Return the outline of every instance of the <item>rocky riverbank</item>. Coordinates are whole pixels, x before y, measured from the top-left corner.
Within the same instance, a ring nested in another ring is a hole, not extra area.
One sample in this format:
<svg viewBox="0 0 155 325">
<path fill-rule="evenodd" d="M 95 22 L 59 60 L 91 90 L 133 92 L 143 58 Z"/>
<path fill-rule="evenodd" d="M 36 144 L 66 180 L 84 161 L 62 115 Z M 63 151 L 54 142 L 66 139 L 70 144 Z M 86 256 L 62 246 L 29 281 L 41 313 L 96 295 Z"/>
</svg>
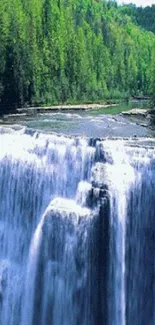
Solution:
<svg viewBox="0 0 155 325">
<path fill-rule="evenodd" d="M 132 121 L 144 127 L 149 127 L 147 128 L 155 129 L 155 110 L 147 109 L 135 108 L 127 111 L 123 111 L 121 114 L 123 116 L 128 118 Z"/>
<path fill-rule="evenodd" d="M 93 103 L 95 104 L 84 104 L 66 105 L 57 105 L 45 107 L 35 107 L 21 108 L 17 108 L 17 113 L 21 114 L 27 114 L 31 115 L 38 113 L 47 113 L 61 111 L 83 111 L 96 109 L 107 108 L 112 106 L 116 106 L 118 105 L 113 103 L 107 104 L 97 104 Z"/>
</svg>

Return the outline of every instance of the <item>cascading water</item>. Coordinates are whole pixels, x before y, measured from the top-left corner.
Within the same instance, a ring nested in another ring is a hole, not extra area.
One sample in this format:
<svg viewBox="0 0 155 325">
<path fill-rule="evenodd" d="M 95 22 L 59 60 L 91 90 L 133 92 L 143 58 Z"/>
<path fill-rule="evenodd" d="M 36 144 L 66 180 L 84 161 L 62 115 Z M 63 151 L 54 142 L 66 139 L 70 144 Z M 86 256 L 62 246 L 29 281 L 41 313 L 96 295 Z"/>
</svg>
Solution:
<svg viewBox="0 0 155 325">
<path fill-rule="evenodd" d="M 26 130 L 17 131 L 1 129 L 0 136 L 0 324 L 5 325 L 125 325 L 155 325 L 154 305 L 155 301 L 155 264 L 154 260 L 155 250 L 154 238 L 155 194 L 155 149 L 144 143 L 139 147 L 135 141 L 113 140 L 90 140 L 37 133 Z"/>
</svg>

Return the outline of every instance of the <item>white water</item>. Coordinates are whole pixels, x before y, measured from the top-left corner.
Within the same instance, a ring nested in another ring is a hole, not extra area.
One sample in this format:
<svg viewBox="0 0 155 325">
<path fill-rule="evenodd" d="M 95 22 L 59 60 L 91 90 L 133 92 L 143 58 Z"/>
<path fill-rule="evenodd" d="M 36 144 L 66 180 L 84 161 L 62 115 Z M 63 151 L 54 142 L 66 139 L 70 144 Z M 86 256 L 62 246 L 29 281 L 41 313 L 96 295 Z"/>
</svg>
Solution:
<svg viewBox="0 0 155 325">
<path fill-rule="evenodd" d="M 114 291 L 115 298 L 114 299 L 114 313 L 112 317 L 111 323 L 114 325 L 126 325 L 126 299 L 125 276 L 126 270 L 125 255 L 126 249 L 125 245 L 126 237 L 127 207 L 128 203 L 129 192 L 131 188 L 134 183 L 137 176 L 135 173 L 134 169 L 130 164 L 129 158 L 127 154 L 122 141 L 117 141 L 117 145 L 114 141 L 108 143 L 108 153 L 111 153 L 112 159 L 113 157 L 114 164 L 106 166 L 106 170 L 108 178 L 109 186 L 110 191 L 111 189 L 111 227 L 113 232 L 113 236 L 111 242 L 111 259 L 113 260 L 113 264 L 115 268 L 114 283 L 115 290 Z M 114 257 L 114 249 L 116 253 Z"/>
<path fill-rule="evenodd" d="M 29 135 L 27 130 L 10 132 L 1 130 L 0 139 L 0 324 L 5 325 L 109 325 L 126 325 L 135 324 L 146 325 L 146 315 L 150 314 L 151 321 L 147 325 L 153 325 L 154 313 L 151 307 L 155 298 L 151 297 L 149 289 L 151 281 L 148 274 L 144 285 L 138 277 L 139 270 L 138 261 L 139 256 L 144 259 L 138 238 L 132 225 L 135 220 L 142 241 L 140 222 L 143 223 L 143 210 L 146 223 L 150 215 L 153 220 L 154 166 L 155 149 L 134 147 L 134 142 L 129 145 L 126 141 L 110 140 L 98 141 L 92 146 L 87 139 L 76 139 L 53 135 L 47 135 L 35 133 Z M 143 317 L 139 323 L 140 298 L 145 300 L 144 289 L 149 293 L 147 299 L 151 301 L 149 305 L 143 306 L 144 311 Z M 135 248 L 135 241 L 139 250 L 136 260 L 132 255 Z M 133 308 L 130 299 L 134 294 L 138 296 Z M 153 269 L 149 260 L 148 266 L 153 278 Z M 146 240 L 145 247 L 150 246 Z M 108 200 L 110 204 L 110 212 L 108 208 Z M 148 185 L 147 193 L 143 194 Z"/>
</svg>

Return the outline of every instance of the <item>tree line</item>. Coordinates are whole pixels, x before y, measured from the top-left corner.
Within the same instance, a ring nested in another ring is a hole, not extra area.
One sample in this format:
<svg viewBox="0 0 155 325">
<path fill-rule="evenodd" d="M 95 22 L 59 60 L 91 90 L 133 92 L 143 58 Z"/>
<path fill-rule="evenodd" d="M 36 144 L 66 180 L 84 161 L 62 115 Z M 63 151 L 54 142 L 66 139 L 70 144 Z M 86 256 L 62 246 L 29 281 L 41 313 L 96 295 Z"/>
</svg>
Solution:
<svg viewBox="0 0 155 325">
<path fill-rule="evenodd" d="M 138 25 L 142 27 L 142 28 L 152 32 L 155 33 L 155 5 L 143 7 L 135 7 L 137 6 L 133 4 L 129 4 L 127 5 L 123 5 L 119 7 L 121 14 L 126 14 L 131 17 L 133 22 Z"/>
<path fill-rule="evenodd" d="M 153 55 L 155 47 L 155 36 L 153 32 L 142 29 L 129 13 L 118 7 L 114 1 L 110 2 L 95 0 L 0 0 L 0 103 L 1 111 L 25 105 L 48 105 L 52 104 L 82 101 L 92 101 L 104 99 L 126 97 L 133 95 L 151 94 L 151 85 L 153 66 Z"/>
</svg>

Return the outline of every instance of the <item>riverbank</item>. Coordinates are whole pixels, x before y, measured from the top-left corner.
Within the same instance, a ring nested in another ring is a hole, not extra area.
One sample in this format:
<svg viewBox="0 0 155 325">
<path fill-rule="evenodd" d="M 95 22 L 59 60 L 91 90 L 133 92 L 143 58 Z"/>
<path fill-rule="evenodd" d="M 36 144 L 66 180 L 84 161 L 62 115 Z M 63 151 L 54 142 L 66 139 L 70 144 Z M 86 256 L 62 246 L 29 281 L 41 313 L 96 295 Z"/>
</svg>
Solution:
<svg viewBox="0 0 155 325">
<path fill-rule="evenodd" d="M 105 104 L 100 104 L 94 103 L 92 104 L 84 104 L 66 105 L 59 105 L 47 106 L 34 107 L 22 108 L 18 108 L 16 109 L 17 115 L 19 112 L 19 114 L 23 113 L 27 114 L 44 113 L 60 111 L 81 111 L 106 108 L 111 107 L 113 107 L 119 105 L 115 103 Z"/>
<path fill-rule="evenodd" d="M 141 126 L 149 128 L 153 130 L 155 130 L 155 109 L 151 109 L 149 108 L 143 109 L 135 108 L 130 110 L 124 111 L 122 111 L 120 115 L 124 117 L 129 119 L 132 122 L 134 122 Z"/>
</svg>

